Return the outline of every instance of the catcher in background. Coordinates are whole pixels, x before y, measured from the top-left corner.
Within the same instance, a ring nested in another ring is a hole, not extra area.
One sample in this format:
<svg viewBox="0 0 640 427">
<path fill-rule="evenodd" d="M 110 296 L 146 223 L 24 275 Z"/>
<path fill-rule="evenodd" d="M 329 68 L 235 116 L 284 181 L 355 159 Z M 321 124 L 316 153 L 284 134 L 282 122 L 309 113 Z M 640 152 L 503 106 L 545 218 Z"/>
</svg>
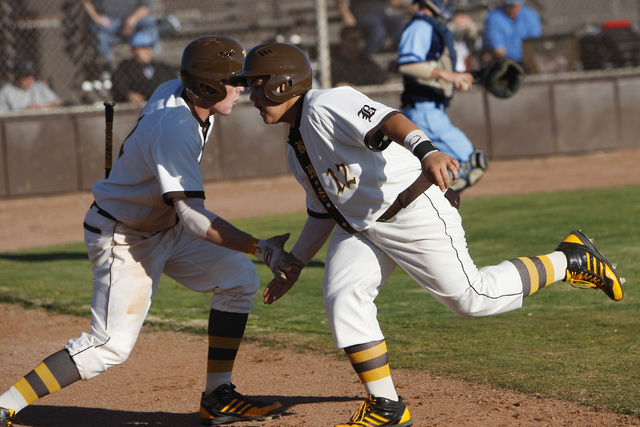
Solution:
<svg viewBox="0 0 640 427">
<path fill-rule="evenodd" d="M 416 124 L 428 135 L 439 150 L 459 161 L 458 179 L 450 187 L 459 192 L 477 183 L 488 169 L 488 160 L 485 152 L 480 148 L 476 148 L 464 133 L 452 124 L 445 111 L 454 95 L 455 90 L 469 90 L 473 84 L 474 78 L 470 73 L 453 71 L 457 60 L 454 35 L 448 28 L 443 18 L 449 15 L 446 11 L 446 0 L 413 0 L 417 7 L 417 12 L 404 31 L 398 48 L 398 60 L 399 72 L 403 75 L 404 89 L 401 98 L 403 114 Z"/>
<path fill-rule="evenodd" d="M 269 305 L 283 296 L 294 284 L 303 268 L 331 236 L 327 251 L 323 284 L 323 297 L 329 325 L 337 347 L 343 349 L 369 396 L 355 415 L 342 426 L 413 426 L 408 407 L 397 394 L 390 372 L 385 338 L 377 319 L 376 297 L 387 279 L 399 265 L 425 290 L 451 311 L 461 316 L 476 317 L 493 315 L 520 308 L 525 297 L 558 280 L 564 280 L 578 286 L 602 289 L 609 298 L 617 301 L 623 298 L 622 282 L 612 266 L 581 231 L 571 232 L 555 251 L 540 256 L 515 258 L 478 270 L 469 254 L 458 208 L 459 196 L 449 189 L 450 175 L 456 180 L 459 165 L 456 159 L 437 150 L 424 132 L 397 110 L 377 102 L 349 86 L 320 90 L 312 90 L 312 74 L 310 62 L 303 52 L 294 46 L 278 43 L 267 43 L 253 48 L 248 54 L 241 73 L 231 79 L 232 83 L 239 80 L 251 88 L 250 98 L 266 124 L 285 123 L 290 126 L 287 153 L 289 168 L 306 192 L 308 218 L 290 254 L 298 260 L 288 265 L 282 260 L 275 267 L 288 273 L 286 278 L 273 280 L 264 291 L 264 302 Z"/>
<path fill-rule="evenodd" d="M 204 207 L 205 194 L 199 164 L 206 142 L 213 131 L 215 115 L 229 116 L 244 89 L 229 84 L 227 79 L 241 71 L 245 50 L 236 40 L 220 36 L 204 36 L 192 41 L 183 52 L 180 69 L 180 78 L 163 83 L 153 94 L 118 153 L 108 178 L 99 180 L 92 189 L 95 200 L 85 216 L 85 241 L 94 274 L 90 332 L 68 341 L 65 347 L 50 356 L 0 396 L 0 427 L 9 426 L 15 414 L 35 401 L 79 380 L 88 380 L 126 360 L 134 346 L 163 273 L 191 290 L 211 294 L 208 329 L 209 343 L 206 361 L 206 382 L 200 403 L 201 424 L 214 425 L 250 420 L 267 420 L 279 415 L 283 409 L 280 403 L 254 400 L 239 394 L 231 382 L 233 366 L 259 284 L 255 265 L 242 252 L 250 253 L 274 268 L 275 262 L 290 255 L 281 249 L 288 235 L 259 240 L 233 226 Z"/>
</svg>

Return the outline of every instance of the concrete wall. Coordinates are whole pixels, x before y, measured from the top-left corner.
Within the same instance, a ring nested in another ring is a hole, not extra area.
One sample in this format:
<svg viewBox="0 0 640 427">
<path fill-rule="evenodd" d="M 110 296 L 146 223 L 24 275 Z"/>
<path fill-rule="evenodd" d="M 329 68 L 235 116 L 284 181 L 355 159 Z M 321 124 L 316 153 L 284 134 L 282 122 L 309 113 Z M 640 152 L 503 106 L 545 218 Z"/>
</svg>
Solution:
<svg viewBox="0 0 640 427">
<path fill-rule="evenodd" d="M 625 148 L 640 148 L 640 140 L 636 137 L 640 131 L 640 73 L 634 70 L 558 75 L 550 77 L 528 76 L 521 90 L 515 97 L 505 100 L 492 97 L 479 88 L 456 95 L 449 111 L 452 122 L 464 131 L 477 146 L 485 148 L 492 159 L 580 153 Z M 90 190 L 94 182 L 104 176 L 104 111 L 101 106 L 55 108 L 45 113 L 13 113 L 0 117 L 0 198 Z M 201 166 L 205 181 L 261 177 L 282 174 L 288 171 L 284 155 L 288 130 L 285 125 L 265 126 L 249 99 L 245 95 L 229 117 L 217 117 L 213 135 L 207 145 Z M 114 124 L 114 156 L 136 120 L 140 109 L 139 105 L 116 105 Z M 401 86 L 386 86 L 379 88 L 363 88 L 372 98 L 398 108 Z"/>
</svg>

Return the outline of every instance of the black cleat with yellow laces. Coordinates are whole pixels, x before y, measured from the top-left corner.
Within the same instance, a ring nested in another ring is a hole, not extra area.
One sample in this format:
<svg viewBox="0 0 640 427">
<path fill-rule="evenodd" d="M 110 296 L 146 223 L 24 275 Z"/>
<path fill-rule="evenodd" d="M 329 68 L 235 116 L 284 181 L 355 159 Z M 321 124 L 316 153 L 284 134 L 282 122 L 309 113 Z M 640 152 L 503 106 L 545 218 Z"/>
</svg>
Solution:
<svg viewBox="0 0 640 427">
<path fill-rule="evenodd" d="M 624 295 L 623 286 L 625 279 L 619 277 L 616 271 L 616 265 L 609 262 L 595 247 L 591 239 L 590 239 L 580 231 L 573 231 L 565 238 L 556 250 L 564 253 L 567 259 L 567 266 L 564 281 L 569 282 L 573 287 L 584 288 L 602 289 L 609 298 L 615 301 L 620 301 Z"/>
</svg>

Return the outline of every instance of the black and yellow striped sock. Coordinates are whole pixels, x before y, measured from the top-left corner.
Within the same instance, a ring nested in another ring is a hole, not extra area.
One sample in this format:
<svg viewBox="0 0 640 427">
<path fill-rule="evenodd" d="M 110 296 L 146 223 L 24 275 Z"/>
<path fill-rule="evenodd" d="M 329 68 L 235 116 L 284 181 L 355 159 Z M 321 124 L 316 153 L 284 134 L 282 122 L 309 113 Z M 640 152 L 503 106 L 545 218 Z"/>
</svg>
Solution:
<svg viewBox="0 0 640 427">
<path fill-rule="evenodd" d="M 79 380 L 80 376 L 74 362 L 67 351 L 63 349 L 55 353 L 48 357 L 33 370 L 13 385 L 15 388 L 25 400 L 28 405 L 43 397 L 59 390 Z"/>
<path fill-rule="evenodd" d="M 556 281 L 555 274 L 555 270 L 553 264 L 548 256 L 538 256 L 536 257 L 521 257 L 509 260 L 517 269 L 521 279 L 523 287 L 523 296 L 525 297 L 534 293 L 540 289 Z"/>
<path fill-rule="evenodd" d="M 208 328 L 209 344 L 207 370 L 207 383 L 206 392 L 209 393 L 222 384 L 227 383 L 231 380 L 231 376 L 235 359 L 243 337 L 248 317 L 248 313 L 232 313 L 211 309 Z"/>
<path fill-rule="evenodd" d="M 394 387 L 390 377 L 390 370 L 388 362 L 388 354 L 385 340 L 380 340 L 362 344 L 351 346 L 344 349 L 348 358 L 359 378 L 369 393 L 377 397 L 396 396 Z M 372 387 L 375 382 L 378 387 Z M 381 391 L 380 387 L 384 388 Z"/>
</svg>

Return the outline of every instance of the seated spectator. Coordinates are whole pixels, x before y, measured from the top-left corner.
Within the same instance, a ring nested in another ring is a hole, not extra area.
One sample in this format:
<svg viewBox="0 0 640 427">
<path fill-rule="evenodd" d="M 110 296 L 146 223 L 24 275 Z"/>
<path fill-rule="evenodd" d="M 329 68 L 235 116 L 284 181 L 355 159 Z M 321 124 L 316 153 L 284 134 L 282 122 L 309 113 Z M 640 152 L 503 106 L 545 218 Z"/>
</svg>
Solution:
<svg viewBox="0 0 640 427">
<path fill-rule="evenodd" d="M 405 15 L 409 14 L 410 6 L 406 6 L 401 0 L 336 0 L 345 26 L 359 26 L 363 31 L 366 42 L 364 48 L 364 54 L 371 55 L 381 52 L 388 38 L 390 43 L 389 50 L 396 50 L 403 30 L 407 23 Z"/>
<path fill-rule="evenodd" d="M 388 73 L 384 70 L 369 56 L 364 53 L 364 40 L 361 30 L 357 27 L 343 27 L 341 31 L 340 44 L 331 48 L 331 75 L 333 86 L 352 85 L 352 86 L 373 85 L 384 84 L 388 79 Z"/>
<path fill-rule="evenodd" d="M 138 34 L 131 38 L 130 48 L 131 46 L 132 57 L 124 60 L 120 63 L 113 75 L 113 97 L 115 102 L 144 102 L 148 100 L 158 86 L 164 82 L 178 77 L 178 70 L 164 63 L 153 59 L 155 40 L 150 38 L 145 34 Z"/>
<path fill-rule="evenodd" d="M 486 17 L 483 41 L 483 49 L 486 53 L 483 59 L 483 63 L 489 63 L 496 59 L 505 58 L 522 63 L 522 46 L 523 40 L 542 36 L 541 20 L 538 12 L 524 4 L 526 0 L 504 0 L 502 5 L 490 11 Z"/>
<path fill-rule="evenodd" d="M 94 40 L 98 59 L 105 67 L 112 58 L 112 46 L 118 37 L 127 42 L 135 35 L 143 34 L 157 41 L 159 34 L 158 23 L 150 14 L 150 0 L 81 0 L 89 18 L 89 28 Z"/>
<path fill-rule="evenodd" d="M 21 60 L 17 62 L 12 74 L 12 82 L 6 84 L 0 91 L 0 112 L 48 108 L 62 105 L 62 101 L 56 93 L 44 82 L 36 79 L 36 70 L 32 61 L 28 60 Z"/>
</svg>

